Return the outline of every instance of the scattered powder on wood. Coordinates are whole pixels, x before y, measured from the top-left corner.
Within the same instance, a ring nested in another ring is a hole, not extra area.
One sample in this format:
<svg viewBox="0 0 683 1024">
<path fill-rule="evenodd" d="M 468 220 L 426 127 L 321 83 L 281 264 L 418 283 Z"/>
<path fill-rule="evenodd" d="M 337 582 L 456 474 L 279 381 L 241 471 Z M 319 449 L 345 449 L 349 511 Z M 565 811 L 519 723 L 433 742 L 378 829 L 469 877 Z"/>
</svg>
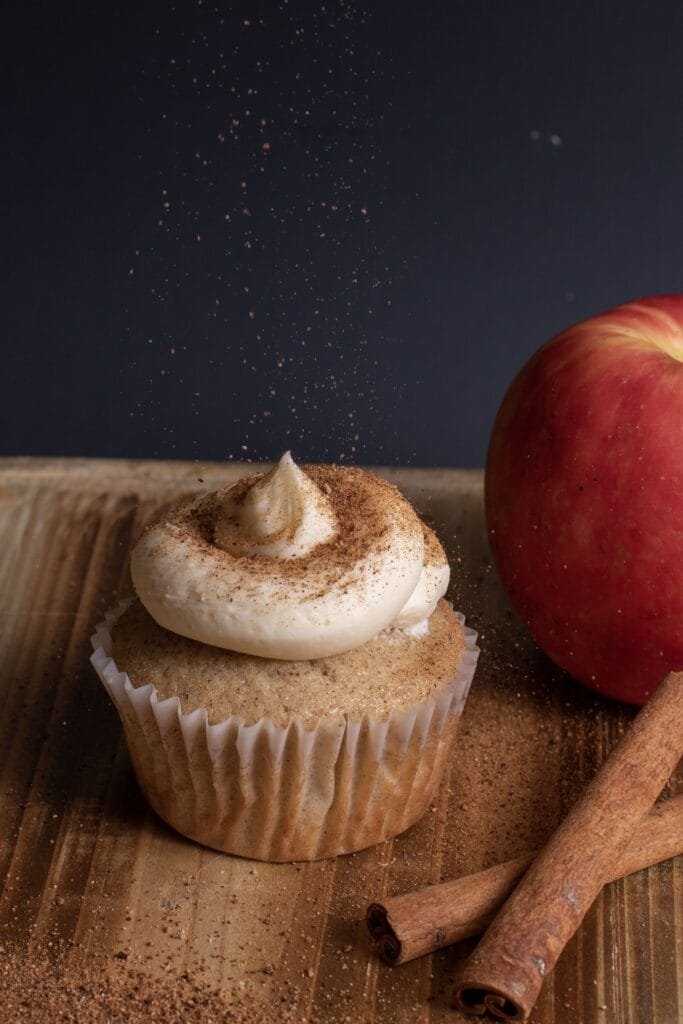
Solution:
<svg viewBox="0 0 683 1024">
<path fill-rule="evenodd" d="M 247 997 L 238 997 L 204 986 L 199 978 L 188 972 L 158 980 L 128 964 L 124 954 L 110 958 L 86 952 L 76 945 L 60 944 L 49 947 L 32 945 L 22 948 L 0 947 L 0 1023 L 8 1024 L 144 1024 L 157 1021 L 172 1024 L 260 1024 L 273 1016 L 266 1017 L 263 1010 L 249 1003 Z M 293 1017 L 283 1005 L 280 1020 L 301 1020 L 300 1016 Z"/>
</svg>

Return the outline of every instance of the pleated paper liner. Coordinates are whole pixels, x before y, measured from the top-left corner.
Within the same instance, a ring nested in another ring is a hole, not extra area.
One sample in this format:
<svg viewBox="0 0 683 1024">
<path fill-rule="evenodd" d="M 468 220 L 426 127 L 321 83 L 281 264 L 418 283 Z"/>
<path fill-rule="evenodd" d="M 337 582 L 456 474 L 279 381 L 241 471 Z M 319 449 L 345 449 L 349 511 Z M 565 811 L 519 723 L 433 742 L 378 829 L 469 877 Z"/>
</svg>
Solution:
<svg viewBox="0 0 683 1024">
<path fill-rule="evenodd" d="M 359 850 L 405 831 L 422 816 L 436 793 L 474 674 L 479 651 L 475 633 L 464 625 L 465 647 L 452 678 L 446 680 L 433 696 L 404 710 L 393 710 L 384 722 L 365 714 L 359 721 L 322 718 L 314 728 L 305 728 L 297 716 L 284 728 L 265 718 L 249 726 L 237 715 L 209 725 L 206 708 L 184 713 L 176 696 L 159 701 L 154 685 L 135 685 L 112 659 L 111 627 L 129 603 L 123 602 L 100 622 L 92 638 L 92 662 L 120 715 L 138 782 L 153 810 L 177 831 L 206 846 L 237 855 L 268 861 L 314 860 Z"/>
</svg>

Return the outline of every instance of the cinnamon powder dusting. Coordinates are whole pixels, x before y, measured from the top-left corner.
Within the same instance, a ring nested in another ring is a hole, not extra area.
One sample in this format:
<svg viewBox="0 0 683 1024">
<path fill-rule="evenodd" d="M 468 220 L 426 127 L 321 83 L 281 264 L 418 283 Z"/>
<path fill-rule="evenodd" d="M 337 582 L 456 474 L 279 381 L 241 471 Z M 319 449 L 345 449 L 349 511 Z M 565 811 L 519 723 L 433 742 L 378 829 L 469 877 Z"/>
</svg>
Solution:
<svg viewBox="0 0 683 1024">
<path fill-rule="evenodd" d="M 307 465 L 302 468 L 327 497 L 339 522 L 339 530 L 328 542 L 317 545 L 309 554 L 295 559 L 282 560 L 263 555 L 238 556 L 224 551 L 214 543 L 215 524 L 227 489 L 218 490 L 171 511 L 165 518 L 173 533 L 161 543 L 176 542 L 180 537 L 191 546 L 185 557 L 209 562 L 215 566 L 215 575 L 220 574 L 222 564 L 241 565 L 257 585 L 261 575 L 275 580 L 291 594 L 294 587 L 313 578 L 321 589 L 326 589 L 348 574 L 350 568 L 362 561 L 371 546 L 375 548 L 389 532 L 389 523 L 409 537 L 422 527 L 410 504 L 395 486 L 381 478 L 353 467 L 319 466 Z M 251 475 L 230 487 L 232 500 L 238 501 L 260 477 Z M 400 558 L 401 550 L 395 550 L 396 557 Z M 391 542 L 396 547 L 396 533 Z"/>
<path fill-rule="evenodd" d="M 167 980 L 153 977 L 144 970 L 144 964 L 129 963 L 127 952 L 121 951 L 112 957 L 89 953 L 79 946 L 60 941 L 23 947 L 0 947 L 0 1023 L 7 1024 L 146 1024 L 153 1022 L 168 1024 L 263 1024 L 270 1018 L 246 996 L 216 989 L 202 982 L 202 969 L 170 974 Z M 283 1000 L 278 1019 L 284 1022 L 300 1020 L 300 1015 Z"/>
</svg>

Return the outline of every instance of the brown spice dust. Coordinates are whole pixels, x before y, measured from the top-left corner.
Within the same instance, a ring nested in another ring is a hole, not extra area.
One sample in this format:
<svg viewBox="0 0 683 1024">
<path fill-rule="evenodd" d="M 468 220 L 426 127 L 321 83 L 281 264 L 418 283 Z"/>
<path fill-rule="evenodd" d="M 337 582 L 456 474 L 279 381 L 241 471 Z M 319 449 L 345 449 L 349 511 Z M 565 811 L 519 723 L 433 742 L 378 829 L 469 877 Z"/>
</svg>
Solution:
<svg viewBox="0 0 683 1024">
<path fill-rule="evenodd" d="M 197 975 L 186 971 L 167 979 L 157 979 L 127 963 L 127 955 L 122 952 L 111 958 L 90 954 L 74 944 L 50 944 L 20 948 L 0 947 L 0 1024 L 18 1024 L 25 1021 L 31 1024 L 146 1024 L 157 1021 L 167 1024 L 261 1024 L 272 1017 L 256 1007 L 246 996 L 238 997 L 205 985 Z M 279 1020 L 301 1020 L 284 1005 Z"/>
</svg>

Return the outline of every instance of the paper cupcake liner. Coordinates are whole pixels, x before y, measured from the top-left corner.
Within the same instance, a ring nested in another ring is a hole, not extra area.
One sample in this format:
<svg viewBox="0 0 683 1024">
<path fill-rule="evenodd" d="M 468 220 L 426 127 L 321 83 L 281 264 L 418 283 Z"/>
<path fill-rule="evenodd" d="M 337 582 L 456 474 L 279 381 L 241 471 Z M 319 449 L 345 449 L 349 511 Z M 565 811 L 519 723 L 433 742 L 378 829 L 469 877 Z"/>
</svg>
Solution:
<svg viewBox="0 0 683 1024">
<path fill-rule="evenodd" d="M 267 861 L 313 860 L 359 850 L 402 832 L 421 818 L 436 792 L 473 677 L 479 652 L 475 633 L 463 624 L 466 644 L 453 678 L 447 679 L 433 696 L 404 710 L 394 709 L 384 722 L 365 714 L 359 721 L 323 719 L 313 728 L 306 728 L 297 716 L 284 728 L 265 718 L 249 726 L 237 715 L 209 725 L 206 708 L 184 713 L 176 696 L 160 700 L 153 684 L 135 686 L 113 661 L 110 628 L 130 602 L 123 602 L 98 625 L 92 639 L 94 652 L 90 660 L 119 712 L 139 785 L 154 810 L 177 831 L 202 844 L 229 853 Z"/>
</svg>

